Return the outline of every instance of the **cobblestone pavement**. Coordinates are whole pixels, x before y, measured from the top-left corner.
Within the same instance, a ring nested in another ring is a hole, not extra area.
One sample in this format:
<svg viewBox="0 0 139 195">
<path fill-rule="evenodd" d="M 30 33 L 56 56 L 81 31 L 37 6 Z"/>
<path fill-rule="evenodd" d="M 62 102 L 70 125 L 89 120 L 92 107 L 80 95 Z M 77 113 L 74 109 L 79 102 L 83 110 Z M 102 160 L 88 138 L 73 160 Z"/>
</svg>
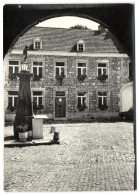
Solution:
<svg viewBox="0 0 139 195">
<path fill-rule="evenodd" d="M 45 145 L 25 147 L 21 147 L 5 148 L 4 151 L 4 189 L 8 192 L 24 192 L 29 191 L 34 192 L 53 191 L 51 192 L 68 191 L 100 191 L 123 190 L 134 190 L 134 168 L 135 164 L 133 132 L 133 123 L 118 122 L 116 123 L 90 123 L 68 124 L 55 124 L 56 129 L 60 134 L 61 145 Z M 48 134 L 52 125 L 44 125 L 44 133 Z M 11 127 L 5 127 L 9 132 Z"/>
</svg>

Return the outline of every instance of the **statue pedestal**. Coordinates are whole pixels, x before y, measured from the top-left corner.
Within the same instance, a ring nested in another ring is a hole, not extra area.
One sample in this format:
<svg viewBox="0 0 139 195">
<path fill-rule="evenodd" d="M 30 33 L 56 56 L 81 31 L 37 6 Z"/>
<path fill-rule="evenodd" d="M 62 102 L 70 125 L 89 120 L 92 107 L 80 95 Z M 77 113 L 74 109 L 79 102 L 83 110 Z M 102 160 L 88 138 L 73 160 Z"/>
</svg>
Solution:
<svg viewBox="0 0 139 195">
<path fill-rule="evenodd" d="M 33 120 L 33 139 L 43 139 L 43 119 L 47 119 L 48 117 L 45 115 L 34 115 Z"/>
<path fill-rule="evenodd" d="M 14 125 L 14 136 L 17 140 L 19 138 L 18 133 L 15 126 L 23 124 L 28 124 L 28 131 L 32 131 L 32 117 L 33 119 L 32 112 L 32 105 L 31 94 L 30 83 L 30 79 L 33 75 L 34 74 L 27 72 L 29 71 L 23 70 L 21 72 L 16 75 L 19 76 L 20 80 L 19 91 L 17 103 L 17 110 Z"/>
</svg>

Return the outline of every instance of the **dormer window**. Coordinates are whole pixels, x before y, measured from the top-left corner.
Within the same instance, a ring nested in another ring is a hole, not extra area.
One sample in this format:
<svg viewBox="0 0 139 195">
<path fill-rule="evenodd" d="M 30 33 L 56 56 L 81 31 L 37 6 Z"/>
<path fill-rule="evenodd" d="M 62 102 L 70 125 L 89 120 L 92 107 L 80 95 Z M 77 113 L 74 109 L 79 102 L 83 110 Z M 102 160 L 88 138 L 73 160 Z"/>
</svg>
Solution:
<svg viewBox="0 0 139 195">
<path fill-rule="evenodd" d="M 83 40 L 79 40 L 77 43 L 77 51 L 81 52 L 84 51 L 85 51 L 85 44 Z"/>
<path fill-rule="evenodd" d="M 42 49 L 42 42 L 40 38 L 39 37 L 35 39 L 34 39 L 33 43 L 33 47 L 35 50 L 39 50 Z"/>
</svg>

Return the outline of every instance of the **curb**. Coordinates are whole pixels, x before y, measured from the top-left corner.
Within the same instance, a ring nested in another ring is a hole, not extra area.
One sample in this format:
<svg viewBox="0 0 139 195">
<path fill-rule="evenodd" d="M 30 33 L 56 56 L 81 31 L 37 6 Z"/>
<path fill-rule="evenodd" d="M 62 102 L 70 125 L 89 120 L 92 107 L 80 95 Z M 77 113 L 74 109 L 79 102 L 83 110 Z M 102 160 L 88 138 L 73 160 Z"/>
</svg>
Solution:
<svg viewBox="0 0 139 195">
<path fill-rule="evenodd" d="M 39 143 L 33 142 L 25 143 L 27 142 L 23 143 L 21 142 L 15 143 L 4 143 L 4 147 L 24 147 L 31 146 L 46 145 L 59 145 L 60 143 L 61 142 L 51 141 L 49 142 L 39 142 L 41 143 L 37 142 Z"/>
</svg>

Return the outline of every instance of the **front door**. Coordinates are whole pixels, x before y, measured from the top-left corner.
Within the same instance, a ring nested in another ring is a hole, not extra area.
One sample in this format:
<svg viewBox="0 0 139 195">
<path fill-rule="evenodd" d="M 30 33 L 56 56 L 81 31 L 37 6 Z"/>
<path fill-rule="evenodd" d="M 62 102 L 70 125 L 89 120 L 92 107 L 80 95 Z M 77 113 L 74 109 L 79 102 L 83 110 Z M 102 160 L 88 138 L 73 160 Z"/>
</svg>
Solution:
<svg viewBox="0 0 139 195">
<path fill-rule="evenodd" d="M 64 97 L 56 97 L 55 100 L 55 117 L 66 117 L 66 98 Z"/>
</svg>

